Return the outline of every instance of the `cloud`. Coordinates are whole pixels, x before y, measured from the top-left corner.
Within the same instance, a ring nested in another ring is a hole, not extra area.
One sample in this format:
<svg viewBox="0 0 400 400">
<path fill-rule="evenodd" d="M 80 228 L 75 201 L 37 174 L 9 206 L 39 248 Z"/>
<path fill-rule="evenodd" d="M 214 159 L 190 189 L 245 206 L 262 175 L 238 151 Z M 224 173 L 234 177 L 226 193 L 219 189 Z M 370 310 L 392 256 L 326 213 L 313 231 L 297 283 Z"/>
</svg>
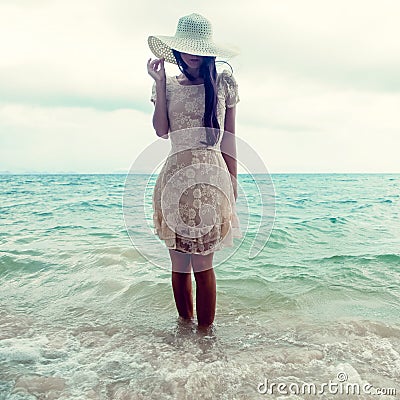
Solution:
<svg viewBox="0 0 400 400">
<path fill-rule="evenodd" d="M 48 105 L 53 102 L 57 105 L 81 104 L 106 109 L 115 109 L 128 106 L 145 110 L 148 90 L 151 79 L 147 74 L 145 62 L 151 54 L 147 46 L 147 35 L 152 34 L 174 34 L 179 16 L 193 11 L 193 5 L 175 2 L 176 6 L 160 3 L 155 7 L 150 3 L 140 4 L 124 0 L 113 2 L 104 0 L 80 2 L 55 0 L 32 3 L 25 1 L 3 3 L 0 7 L 0 38 L 3 56 L 0 60 L 0 92 L 2 101 L 15 101 Z M 213 3 L 208 1 L 196 7 L 213 21 L 214 35 L 219 41 L 236 44 L 241 50 L 241 55 L 231 61 L 237 73 L 252 77 L 248 84 L 259 86 L 264 85 L 263 76 L 279 74 L 314 80 L 318 83 L 364 90 L 399 92 L 400 44 L 397 40 L 400 30 L 396 16 L 400 14 L 400 3 L 392 1 L 366 3 L 355 0 L 326 3 L 314 0 L 292 1 L 281 2 L 251 1 L 251 7 L 243 7 L 241 3 L 223 2 Z M 229 18 L 225 17 L 229 9 Z"/>
<path fill-rule="evenodd" d="M 257 106 L 254 108 L 250 91 L 245 93 L 237 112 L 238 125 L 236 134 L 255 146 L 271 172 L 400 172 L 400 162 L 396 154 L 400 146 L 399 123 L 396 116 L 400 99 L 400 95 L 388 93 L 361 92 L 353 90 L 320 91 L 314 92 L 310 90 L 309 94 L 299 91 L 288 100 L 286 93 L 282 93 L 280 98 L 277 91 L 257 96 Z"/>
<path fill-rule="evenodd" d="M 253 7 L 232 7 L 227 23 L 231 24 L 230 37 L 241 47 L 240 70 L 251 76 L 282 74 L 314 80 L 318 83 L 361 90 L 400 92 L 400 82 L 397 71 L 400 67 L 400 43 L 397 39 L 400 33 L 400 28 L 396 17 L 400 12 L 400 3 L 388 0 L 381 2 L 344 1 L 326 2 L 306 0 L 301 2 L 296 1 L 252 3 Z"/>
<path fill-rule="evenodd" d="M 51 105 L 91 106 L 111 110 L 131 106 L 138 109 L 145 109 L 143 95 L 148 91 L 151 78 L 147 75 L 145 54 L 146 44 L 133 30 L 126 36 L 112 29 L 113 25 L 108 22 L 104 7 L 104 2 L 69 2 L 56 1 L 49 3 L 43 2 L 41 6 L 34 8 L 28 8 L 9 3 L 0 7 L 0 38 L 3 55 L 0 60 L 0 101 L 23 102 L 30 104 Z"/>
<path fill-rule="evenodd" d="M 156 140 L 156 136 L 151 127 L 151 119 L 148 114 L 133 110 L 125 109 L 106 112 L 88 108 L 58 107 L 45 108 L 37 106 L 17 105 L 0 106 L 0 132 L 5 132 L 0 137 L 0 170 L 9 170 L 20 173 L 32 171 L 48 171 L 59 172 L 67 170 L 86 173 L 107 173 L 119 170 L 128 171 L 131 165 L 144 147 L 151 141 Z"/>
<path fill-rule="evenodd" d="M 246 4 L 228 1 L 213 2 L 209 0 L 195 5 L 178 0 L 162 3 L 102 0 L 79 2 L 75 0 L 44 0 L 32 2 L 27 0 L 3 0 L 0 5 L 0 46 L 2 50 L 0 61 L 0 119 L 1 169 L 55 168 L 89 170 L 123 168 L 130 162 L 131 154 L 124 148 L 106 157 L 107 150 L 114 149 L 110 134 L 130 145 L 136 132 L 144 132 L 135 146 L 148 144 L 155 138 L 150 121 L 153 107 L 149 100 L 152 82 L 146 70 L 146 60 L 153 56 L 147 46 L 147 35 L 152 34 L 174 35 L 178 17 L 194 12 L 202 13 L 213 22 L 215 40 L 240 47 L 241 54 L 230 61 L 239 85 L 240 101 L 237 113 L 239 133 L 242 139 L 257 145 L 272 170 L 336 170 L 355 169 L 399 171 L 399 166 L 392 151 L 399 143 L 396 133 L 400 131 L 396 106 L 400 101 L 400 53 L 398 16 L 400 12 L 400 3 L 394 0 L 367 2 L 357 0 L 322 2 L 318 0 L 253 1 Z M 166 65 L 168 75 L 179 73 L 176 66 Z M 88 156 L 85 149 L 90 142 L 94 152 Z"/>
</svg>

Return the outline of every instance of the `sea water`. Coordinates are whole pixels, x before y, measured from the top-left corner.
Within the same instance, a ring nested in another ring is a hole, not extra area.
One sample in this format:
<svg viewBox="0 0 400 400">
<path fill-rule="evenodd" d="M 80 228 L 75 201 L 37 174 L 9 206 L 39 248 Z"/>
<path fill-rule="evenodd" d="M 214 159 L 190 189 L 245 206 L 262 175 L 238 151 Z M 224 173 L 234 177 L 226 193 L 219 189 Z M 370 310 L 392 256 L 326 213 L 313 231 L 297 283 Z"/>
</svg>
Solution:
<svg viewBox="0 0 400 400">
<path fill-rule="evenodd" d="M 400 398 L 400 380 L 400 174 L 272 174 L 275 213 L 266 244 L 256 257 L 249 258 L 249 249 L 257 232 L 242 225 L 244 238 L 235 240 L 235 247 L 216 253 L 217 305 L 214 326 L 206 333 L 198 331 L 196 323 L 183 323 L 178 320 L 172 292 L 168 251 L 151 231 L 151 198 L 144 196 L 144 188 L 151 188 L 155 181 L 146 175 L 130 176 L 131 191 L 126 190 L 126 175 L 1 175 L 0 183 L 0 399 L 230 399 L 289 398 L 366 399 L 379 397 L 363 392 L 363 387 L 386 390 L 385 399 Z M 257 209 L 252 203 L 256 189 L 248 175 L 239 175 L 238 214 L 242 224 L 250 213 L 257 219 Z M 325 387 L 324 394 L 304 394 L 295 390 L 303 384 L 316 385 L 318 391 L 331 381 L 338 385 L 348 383 L 359 384 L 360 394 L 336 394 Z M 138 217 L 127 226 L 125 213 Z M 131 208 L 123 208 L 124 195 L 129 197 Z M 265 393 L 271 383 L 276 390 Z"/>
</svg>

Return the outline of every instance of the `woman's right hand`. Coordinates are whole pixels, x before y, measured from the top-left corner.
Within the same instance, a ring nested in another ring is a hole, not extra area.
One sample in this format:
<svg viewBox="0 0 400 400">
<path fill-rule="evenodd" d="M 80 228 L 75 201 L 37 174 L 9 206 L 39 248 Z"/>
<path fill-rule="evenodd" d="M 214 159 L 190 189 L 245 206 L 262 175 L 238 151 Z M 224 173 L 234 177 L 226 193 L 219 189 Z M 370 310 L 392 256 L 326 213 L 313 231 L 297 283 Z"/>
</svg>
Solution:
<svg viewBox="0 0 400 400">
<path fill-rule="evenodd" d="M 162 82 L 165 81 L 166 77 L 164 65 L 164 58 L 156 59 L 152 61 L 151 62 L 151 58 L 150 58 L 147 63 L 147 69 L 150 76 L 156 81 Z"/>
</svg>

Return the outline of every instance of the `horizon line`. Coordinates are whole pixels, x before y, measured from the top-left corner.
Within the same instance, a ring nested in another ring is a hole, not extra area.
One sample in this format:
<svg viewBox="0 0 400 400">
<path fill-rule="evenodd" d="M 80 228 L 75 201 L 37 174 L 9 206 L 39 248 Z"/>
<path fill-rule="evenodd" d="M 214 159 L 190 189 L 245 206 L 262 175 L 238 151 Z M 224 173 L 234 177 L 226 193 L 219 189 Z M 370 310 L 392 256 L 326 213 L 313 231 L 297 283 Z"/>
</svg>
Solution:
<svg viewBox="0 0 400 400">
<path fill-rule="evenodd" d="M 22 172 L 0 171 L 0 175 L 129 175 L 158 175 L 158 173 L 144 172 L 135 172 L 135 173 L 127 171 L 128 172 L 50 172 L 46 171 L 40 172 Z M 302 172 L 284 171 L 279 172 L 265 172 L 243 173 L 237 173 L 238 176 L 243 175 L 252 175 L 285 174 L 350 174 L 400 174 L 400 172 L 362 172 L 358 171 L 332 172 L 328 172 L 324 171 L 320 172 L 316 171 L 310 172 Z"/>
</svg>

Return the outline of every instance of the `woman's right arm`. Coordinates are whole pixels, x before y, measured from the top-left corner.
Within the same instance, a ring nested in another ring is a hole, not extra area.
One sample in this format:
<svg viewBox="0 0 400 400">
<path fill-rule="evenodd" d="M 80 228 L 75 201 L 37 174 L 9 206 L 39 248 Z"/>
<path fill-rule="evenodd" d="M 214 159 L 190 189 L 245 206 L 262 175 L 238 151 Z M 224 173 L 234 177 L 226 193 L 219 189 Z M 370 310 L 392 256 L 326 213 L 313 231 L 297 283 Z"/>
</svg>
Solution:
<svg viewBox="0 0 400 400">
<path fill-rule="evenodd" d="M 167 111 L 166 94 L 166 80 L 162 81 L 156 81 L 156 94 L 155 107 L 153 117 L 153 126 L 158 136 L 168 138 L 169 124 Z"/>
<path fill-rule="evenodd" d="M 156 132 L 159 137 L 168 138 L 169 127 L 169 123 L 167 110 L 166 93 L 166 78 L 164 66 L 164 60 L 163 58 L 157 59 L 150 62 L 150 58 L 147 63 L 148 73 L 153 77 L 155 81 L 156 97 L 154 100 L 155 107 L 153 117 L 153 126 Z M 160 68 L 158 71 L 157 69 L 160 64 Z"/>
</svg>

